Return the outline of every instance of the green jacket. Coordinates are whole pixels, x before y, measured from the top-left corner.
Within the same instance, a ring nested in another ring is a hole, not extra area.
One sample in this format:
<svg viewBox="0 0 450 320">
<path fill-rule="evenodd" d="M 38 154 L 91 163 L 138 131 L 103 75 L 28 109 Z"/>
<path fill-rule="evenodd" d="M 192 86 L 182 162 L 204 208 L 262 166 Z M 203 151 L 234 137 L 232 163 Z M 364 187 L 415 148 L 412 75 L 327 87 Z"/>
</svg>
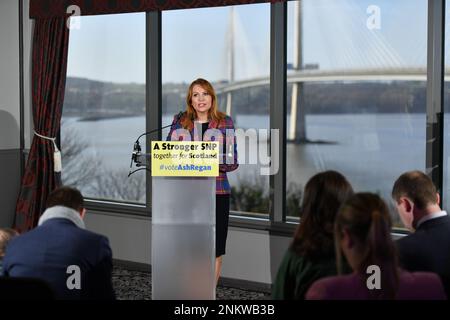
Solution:
<svg viewBox="0 0 450 320">
<path fill-rule="evenodd" d="M 280 265 L 272 290 L 272 298 L 276 300 L 304 300 L 307 291 L 312 283 L 317 280 L 324 277 L 336 275 L 337 274 L 336 261 L 334 255 L 313 262 L 310 260 L 298 255 L 290 249 L 288 249 Z"/>
</svg>

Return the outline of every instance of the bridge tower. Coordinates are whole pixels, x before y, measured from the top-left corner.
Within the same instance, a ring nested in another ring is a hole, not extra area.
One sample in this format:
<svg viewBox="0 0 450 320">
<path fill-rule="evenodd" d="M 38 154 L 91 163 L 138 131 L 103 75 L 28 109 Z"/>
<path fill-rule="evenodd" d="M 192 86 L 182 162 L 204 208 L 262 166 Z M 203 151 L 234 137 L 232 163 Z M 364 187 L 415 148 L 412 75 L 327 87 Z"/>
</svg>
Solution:
<svg viewBox="0 0 450 320">
<path fill-rule="evenodd" d="M 235 18 L 234 7 L 230 6 L 229 24 L 228 29 L 228 50 L 227 54 L 228 66 L 228 80 L 230 84 L 234 82 L 235 78 L 234 72 L 235 58 L 234 56 L 235 52 Z M 231 116 L 232 98 L 232 93 L 228 91 L 226 102 L 226 113 Z"/>
<path fill-rule="evenodd" d="M 304 109 L 305 104 L 304 93 L 304 83 L 298 82 L 299 83 L 292 83 L 290 128 L 288 138 L 290 140 L 298 142 L 305 142 L 306 140 L 305 114 Z M 303 66 L 302 33 L 303 33 L 302 20 L 302 8 L 303 4 L 301 0 L 294 2 L 294 24 L 293 67 L 295 71 L 301 70 Z"/>
</svg>

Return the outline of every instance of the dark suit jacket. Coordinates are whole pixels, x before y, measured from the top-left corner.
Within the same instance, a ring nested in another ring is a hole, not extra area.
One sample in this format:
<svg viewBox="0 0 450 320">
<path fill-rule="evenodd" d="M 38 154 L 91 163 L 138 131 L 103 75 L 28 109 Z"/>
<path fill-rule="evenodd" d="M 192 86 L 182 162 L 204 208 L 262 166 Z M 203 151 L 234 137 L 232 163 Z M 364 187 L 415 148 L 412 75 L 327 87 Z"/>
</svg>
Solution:
<svg viewBox="0 0 450 320">
<path fill-rule="evenodd" d="M 112 254 L 107 238 L 89 231 L 80 228 L 68 219 L 62 218 L 52 218 L 35 229 L 13 239 L 8 245 L 3 262 L 3 271 L 5 276 L 37 278 L 46 281 L 54 291 L 56 299 L 115 299 L 111 278 L 112 268 Z M 68 289 L 67 282 L 74 283 L 70 277 L 76 274 L 72 271 L 68 273 L 69 265 L 77 265 L 80 269 L 81 289 Z"/>
<path fill-rule="evenodd" d="M 440 276 L 446 292 L 447 296 L 450 297 L 450 216 L 444 216 L 426 221 L 420 225 L 416 231 L 412 234 L 402 238 L 397 241 L 400 262 L 403 268 L 410 271 L 424 271 L 435 272 Z"/>
</svg>

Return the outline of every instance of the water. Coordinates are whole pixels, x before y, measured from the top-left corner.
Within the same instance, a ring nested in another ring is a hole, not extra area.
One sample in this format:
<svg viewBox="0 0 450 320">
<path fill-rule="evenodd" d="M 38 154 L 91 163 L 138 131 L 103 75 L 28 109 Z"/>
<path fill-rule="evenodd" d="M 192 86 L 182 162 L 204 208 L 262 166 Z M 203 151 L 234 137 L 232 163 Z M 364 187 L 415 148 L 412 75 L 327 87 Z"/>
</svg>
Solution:
<svg viewBox="0 0 450 320">
<path fill-rule="evenodd" d="M 307 180 L 314 174 L 321 171 L 331 169 L 343 172 L 357 191 L 371 191 L 380 193 L 383 197 L 388 198 L 394 181 L 404 171 L 416 169 L 425 170 L 425 114 L 372 114 L 350 115 L 340 114 L 338 115 L 306 115 L 306 130 L 308 139 L 330 142 L 323 144 L 314 143 L 304 144 L 296 144 L 288 143 L 286 152 L 287 162 L 287 182 L 304 186 Z M 92 122 L 80 122 L 73 118 L 65 118 L 62 133 L 62 140 L 69 130 L 73 130 L 90 145 L 84 152 L 98 159 L 98 164 L 108 168 L 128 171 L 134 140 L 145 131 L 145 117 L 130 117 L 130 118 L 110 119 Z M 260 165 L 243 164 L 244 150 L 248 153 L 258 153 L 258 144 L 238 145 L 238 153 L 242 164 L 238 170 L 229 174 L 230 183 L 236 186 L 244 180 L 251 180 L 268 190 L 269 180 L 267 176 L 260 176 L 259 171 Z M 265 115 L 235 115 L 235 128 L 269 128 L 269 118 Z M 173 115 L 165 115 L 162 120 L 163 126 L 171 123 Z M 169 129 L 164 129 L 162 136 L 164 140 Z M 290 122 L 287 118 L 288 130 Z M 141 144 L 145 141 L 142 137 Z"/>
</svg>

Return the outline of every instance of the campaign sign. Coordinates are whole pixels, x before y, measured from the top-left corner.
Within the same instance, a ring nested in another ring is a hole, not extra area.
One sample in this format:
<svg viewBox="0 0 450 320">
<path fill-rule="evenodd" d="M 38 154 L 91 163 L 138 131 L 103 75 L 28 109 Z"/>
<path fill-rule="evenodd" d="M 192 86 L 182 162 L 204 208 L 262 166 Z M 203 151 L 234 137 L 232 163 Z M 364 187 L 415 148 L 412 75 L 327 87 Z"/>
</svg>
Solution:
<svg viewBox="0 0 450 320">
<path fill-rule="evenodd" d="M 151 160 L 152 176 L 168 176 L 191 177 L 215 177 L 219 175 L 219 142 L 189 141 L 152 141 L 151 150 Z"/>
</svg>

